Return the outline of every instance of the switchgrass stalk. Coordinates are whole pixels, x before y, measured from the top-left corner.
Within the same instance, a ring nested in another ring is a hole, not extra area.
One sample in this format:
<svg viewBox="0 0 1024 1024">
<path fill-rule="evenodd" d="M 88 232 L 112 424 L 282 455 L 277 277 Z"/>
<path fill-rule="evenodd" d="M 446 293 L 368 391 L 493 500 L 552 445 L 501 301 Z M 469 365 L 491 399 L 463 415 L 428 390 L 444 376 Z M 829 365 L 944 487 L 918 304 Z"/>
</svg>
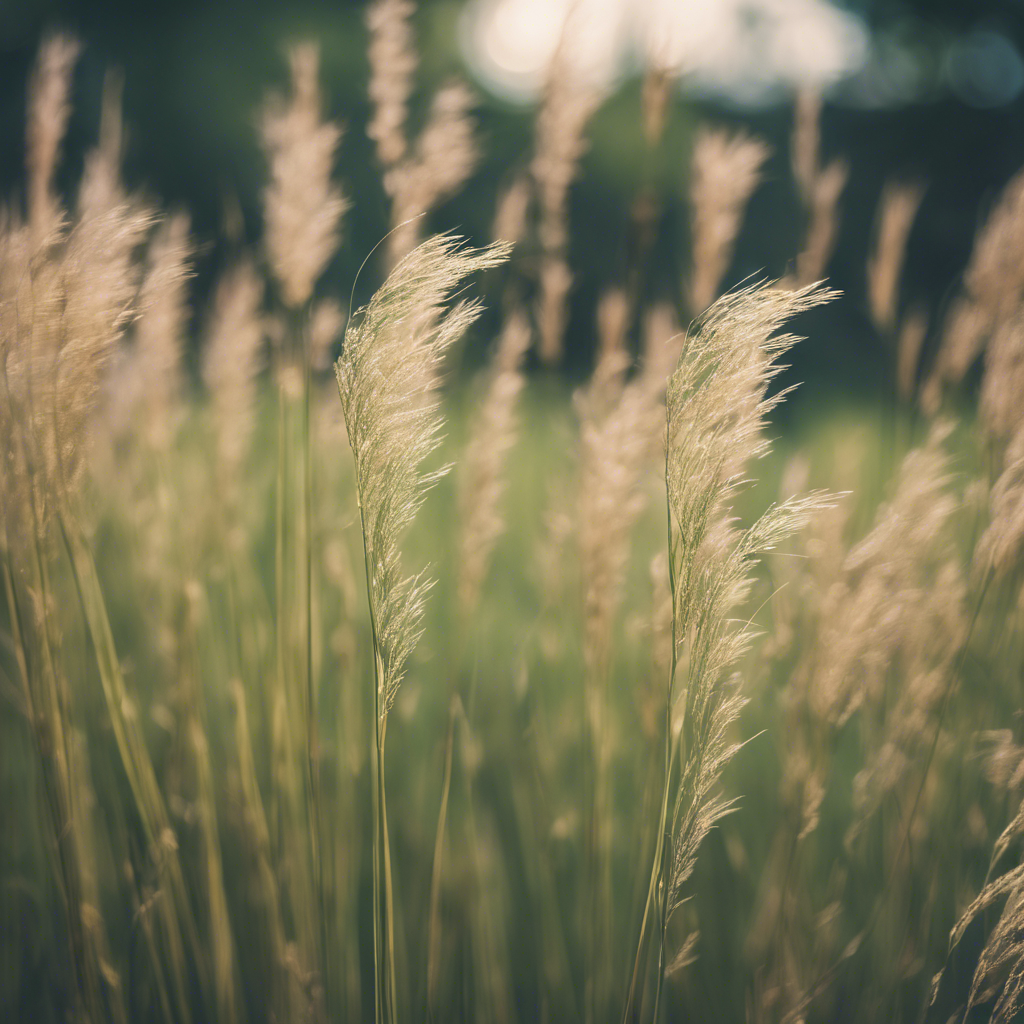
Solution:
<svg viewBox="0 0 1024 1024">
<path fill-rule="evenodd" d="M 420 633 L 425 598 L 431 584 L 423 575 L 403 576 L 398 541 L 422 504 L 427 489 L 445 471 L 424 472 L 421 464 L 440 444 L 441 421 L 435 389 L 441 357 L 477 315 L 477 305 L 463 302 L 450 310 L 443 308 L 460 282 L 469 273 L 498 264 L 508 255 L 508 246 L 496 245 L 484 250 L 458 249 L 458 239 L 442 236 L 429 239 L 402 260 L 367 305 L 348 324 L 343 352 L 334 368 L 354 462 L 374 663 L 373 783 L 374 833 L 375 1018 L 390 1023 L 396 1014 L 393 892 L 387 822 L 384 759 L 387 716 Z"/>
<path fill-rule="evenodd" d="M 275 546 L 276 637 L 278 690 L 273 701 L 283 721 L 274 725 L 280 736 L 277 755 L 280 772 L 277 781 L 284 814 L 284 829 L 280 837 L 281 853 L 287 857 L 294 877 L 288 895 L 304 971 L 313 971 L 317 985 L 325 984 L 327 938 L 320 836 L 317 706 L 312 654 L 312 537 L 311 484 L 312 462 L 309 414 L 309 345 L 301 313 L 293 315 L 286 353 L 280 361 L 278 391 L 278 441 Z"/>
<path fill-rule="evenodd" d="M 330 987 L 334 972 L 330 968 L 322 844 L 322 821 L 319 764 L 318 694 L 314 669 L 313 643 L 313 469 L 311 423 L 311 357 L 308 321 L 302 333 L 303 375 L 303 416 L 302 435 L 304 462 L 303 469 L 304 565 L 305 592 L 304 596 L 307 735 L 306 759 L 309 796 L 309 821 L 310 843 L 313 865 L 313 878 L 319 924 L 320 971 L 327 1006 L 331 1006 Z"/>
<path fill-rule="evenodd" d="M 197 797 L 205 872 L 213 977 L 218 1021 L 233 1024 L 237 1021 L 240 1001 L 236 985 L 236 954 L 225 889 L 223 860 L 220 839 L 213 770 L 205 725 L 206 715 L 205 700 L 200 672 L 200 658 L 193 609 L 187 607 L 184 612 L 185 623 L 180 672 L 189 689 L 189 713 L 187 726 L 198 786 Z"/>
<path fill-rule="evenodd" d="M 102 590 L 90 550 L 71 518 L 61 514 L 60 520 L 61 533 L 69 556 L 80 604 L 92 641 L 112 730 L 147 841 L 147 851 L 156 857 L 162 886 L 167 886 L 167 897 L 158 901 L 172 974 L 178 1019 L 186 1024 L 192 1021 L 185 950 L 186 942 L 191 949 L 201 991 L 204 996 L 208 989 L 205 967 L 178 854 L 177 845 L 153 766 L 136 716 L 128 710 L 134 706 L 124 681 Z"/>
<path fill-rule="evenodd" d="M 622 1021 L 627 1024 L 634 1012 L 638 982 L 643 985 L 646 973 L 644 956 L 647 930 L 652 911 L 658 913 L 659 923 L 660 947 L 664 946 L 663 903 L 667 887 L 665 878 L 666 864 L 665 852 L 668 841 L 668 807 L 673 767 L 672 716 L 674 701 L 674 691 L 678 657 L 677 622 L 677 592 L 675 574 L 675 559 L 670 555 L 668 561 L 669 585 L 672 602 L 671 645 L 670 665 L 666 691 L 665 706 L 662 797 L 657 822 L 654 856 L 635 959 Z M 672 512 L 668 493 L 666 488 L 666 508 L 669 552 L 673 547 Z M 665 452 L 665 473 L 668 480 L 668 451 Z M 662 962 L 662 955 L 659 950 L 659 966 Z M 660 996 L 660 975 L 657 989 Z M 656 1012 L 653 1020 L 658 1021 Z"/>
<path fill-rule="evenodd" d="M 375 995 L 375 1021 L 379 1024 L 391 1024 L 395 1019 L 395 1001 L 392 891 L 387 827 L 383 753 L 384 741 L 381 707 L 383 659 L 379 641 L 371 578 L 372 571 L 361 494 L 357 490 L 369 609 L 374 670 L 374 712 L 372 744 L 373 832 L 373 869 L 374 907 L 373 916 Z"/>
<path fill-rule="evenodd" d="M 71 750 L 68 738 L 71 725 L 66 700 L 56 676 L 56 665 L 48 623 L 45 618 L 49 593 L 37 534 L 33 547 L 32 569 L 35 589 L 42 596 L 44 621 L 40 625 L 43 636 L 38 639 L 38 658 L 30 655 L 25 645 L 27 637 L 22 628 L 20 607 L 8 561 L 4 558 L 4 578 L 12 641 L 21 677 L 26 715 L 30 724 L 42 778 L 42 801 L 47 816 L 44 827 L 58 895 L 67 930 L 68 964 L 76 997 L 76 1011 L 96 1023 L 104 1017 L 93 954 L 87 942 L 87 930 L 83 922 L 78 835 L 81 825 L 72 806 L 72 769 L 70 763 Z M 42 680 L 33 670 L 37 662 L 42 662 Z M 36 699 L 33 690 L 38 690 L 40 699 Z"/>
<path fill-rule="evenodd" d="M 545 807 L 545 795 L 537 770 L 540 760 L 536 730 L 530 729 L 528 736 L 529 744 L 525 752 L 529 773 L 529 782 L 525 784 L 519 772 L 512 775 L 512 794 L 518 832 L 522 837 L 522 854 L 528 867 L 527 880 L 531 885 L 532 910 L 531 919 L 538 921 L 539 972 L 538 979 L 542 1005 L 550 1006 L 550 1020 L 578 1020 L 580 1016 L 571 977 L 566 930 L 567 916 L 560 912 L 560 890 L 545 838 L 550 834 L 550 821 L 545 818 L 538 829 L 538 810 Z"/>
<path fill-rule="evenodd" d="M 995 574 L 993 565 L 990 561 L 985 572 L 956 667 L 949 675 L 938 714 L 936 718 L 922 772 L 900 836 L 900 840 L 882 889 L 860 935 L 861 940 L 875 928 L 890 897 L 904 852 L 910 853 L 912 829 L 927 783 L 938 747 L 941 733 L 956 684 L 963 670 L 968 651 L 968 646 L 979 619 L 984 599 Z"/>
<path fill-rule="evenodd" d="M 238 757 L 242 797 L 248 820 L 252 824 L 258 875 L 266 907 L 266 921 L 271 955 L 269 966 L 271 1003 L 275 1015 L 285 1020 L 288 1015 L 288 981 L 284 974 L 286 943 L 277 879 L 272 866 L 273 856 L 270 837 L 256 773 L 243 684 L 236 680 L 231 690 L 235 706 L 235 743 Z"/>
<path fill-rule="evenodd" d="M 438 816 L 433 856 L 429 909 L 427 947 L 427 1004 L 428 1020 L 436 1020 L 439 977 L 439 961 L 441 946 L 440 900 L 442 879 L 443 856 L 448 804 L 451 785 L 456 705 L 454 693 L 449 701 L 449 719 L 444 752 L 444 771 L 440 806 Z"/>
<path fill-rule="evenodd" d="M 584 888 L 585 1002 L 584 1020 L 590 1022 L 606 1020 L 609 1007 L 612 966 L 613 906 L 610 837 L 613 826 L 608 775 L 606 720 L 609 709 L 609 690 L 608 667 L 606 663 L 585 673 L 584 698 L 584 808 L 585 836 Z"/>
</svg>

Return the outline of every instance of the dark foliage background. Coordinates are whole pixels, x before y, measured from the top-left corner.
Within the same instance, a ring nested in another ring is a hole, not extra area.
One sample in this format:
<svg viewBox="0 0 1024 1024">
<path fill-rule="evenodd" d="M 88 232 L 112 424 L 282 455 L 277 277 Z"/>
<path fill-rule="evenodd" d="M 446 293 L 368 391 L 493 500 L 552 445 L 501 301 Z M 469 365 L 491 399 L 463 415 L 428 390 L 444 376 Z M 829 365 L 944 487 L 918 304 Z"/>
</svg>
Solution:
<svg viewBox="0 0 1024 1024">
<path fill-rule="evenodd" d="M 255 133 L 255 113 L 267 89 L 284 81 L 283 47 L 292 39 L 309 36 L 320 41 L 330 114 L 346 124 L 338 173 L 354 203 L 346 219 L 346 243 L 321 287 L 346 295 L 359 265 L 387 228 L 387 210 L 370 142 L 365 136 L 367 72 L 362 2 L 163 0 L 140 5 L 121 0 L 5 0 L 0 6 L 0 186 L 6 196 L 20 187 L 26 80 L 42 34 L 57 27 L 75 32 L 86 45 L 76 73 L 75 109 L 65 150 L 63 185 L 77 182 L 84 152 L 96 137 L 102 85 L 107 69 L 122 69 L 128 141 L 125 176 L 170 206 L 188 209 L 204 249 L 198 269 L 198 309 L 228 248 L 260 236 L 260 194 L 264 169 Z M 929 186 L 910 238 L 901 302 L 926 305 L 932 321 L 926 352 L 934 345 L 946 301 L 966 261 L 976 225 L 1009 177 L 1024 163 L 1024 92 L 1002 105 L 986 107 L 941 88 L 914 102 L 867 109 L 833 98 L 823 113 L 823 159 L 843 154 L 850 164 L 838 244 L 830 266 L 831 282 L 846 294 L 805 329 L 819 340 L 796 349 L 793 377 L 860 396 L 888 389 L 890 355 L 864 314 L 864 271 L 880 189 L 889 177 L 922 179 Z M 677 91 L 665 145 L 656 167 L 646 166 L 640 155 L 639 82 L 634 76 L 609 98 L 591 126 L 592 145 L 572 198 L 572 259 L 577 275 L 569 333 L 567 371 L 577 377 L 591 366 L 594 298 L 607 283 L 622 278 L 633 257 L 629 212 L 648 181 L 654 183 L 662 209 L 653 257 L 643 269 L 649 294 L 677 294 L 687 254 L 686 168 L 692 129 L 700 119 L 745 125 L 765 138 L 774 150 L 764 182 L 752 201 L 727 284 L 759 273 L 784 274 L 798 244 L 799 211 L 787 153 L 793 110 L 789 102 L 754 111 L 697 101 Z M 862 17 L 877 38 L 890 37 L 927 55 L 936 41 L 980 30 L 997 31 L 1019 47 L 1024 40 L 1024 4 L 1014 0 L 863 1 L 845 5 Z M 432 227 L 455 228 L 480 239 L 487 235 L 497 187 L 531 154 L 532 109 L 501 102 L 479 87 L 484 161 L 465 191 L 434 214 Z M 461 0 L 421 0 L 417 17 L 423 94 L 451 74 L 467 75 L 456 43 Z M 356 294 L 369 294 L 375 279 L 371 273 Z M 865 74 L 886 76 L 884 63 Z"/>
</svg>

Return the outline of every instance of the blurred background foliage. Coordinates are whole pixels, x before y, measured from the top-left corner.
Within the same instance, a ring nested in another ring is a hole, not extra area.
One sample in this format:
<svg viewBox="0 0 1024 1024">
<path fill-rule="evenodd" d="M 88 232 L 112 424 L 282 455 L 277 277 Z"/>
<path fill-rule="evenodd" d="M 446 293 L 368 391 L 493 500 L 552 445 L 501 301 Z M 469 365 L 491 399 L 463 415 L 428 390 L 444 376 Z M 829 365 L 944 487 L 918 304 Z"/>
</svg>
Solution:
<svg viewBox="0 0 1024 1024">
<path fill-rule="evenodd" d="M 59 188 L 78 182 L 84 154 L 97 136 L 103 79 L 110 68 L 123 73 L 127 145 L 125 177 L 130 186 L 141 186 L 168 207 L 187 209 L 203 249 L 197 268 L 196 307 L 201 309 L 230 248 L 261 237 L 260 194 L 266 174 L 257 139 L 256 112 L 268 89 L 284 85 L 286 44 L 304 37 L 320 41 L 328 115 L 346 125 L 337 173 L 353 203 L 345 223 L 345 242 L 320 291 L 346 296 L 363 258 L 388 229 L 388 209 L 372 145 L 364 132 L 368 116 L 365 5 L 361 2 L 178 0 L 135 4 L 120 0 L 4 0 L 0 7 L 0 191 L 9 196 L 21 182 L 26 81 L 42 35 L 52 29 L 70 30 L 87 44 L 76 71 L 75 101 Z M 1024 160 L 1024 5 L 1019 0 L 862 0 L 844 5 L 841 13 L 868 41 L 860 66 L 826 88 L 822 127 L 822 159 L 844 156 L 851 168 L 842 198 L 839 240 L 828 269 L 831 283 L 845 294 L 800 330 L 815 339 L 796 350 L 791 378 L 815 384 L 804 391 L 866 397 L 890 390 L 891 353 L 866 316 L 864 270 L 881 190 L 889 179 L 923 181 L 928 187 L 909 240 L 900 304 L 926 307 L 931 321 L 924 362 L 936 344 L 946 303 L 966 262 L 975 230 L 1007 180 Z M 698 89 L 684 74 L 674 92 L 664 144 L 653 157 L 644 149 L 640 114 L 641 68 L 635 59 L 621 68 L 588 132 L 591 144 L 571 197 L 571 262 L 575 275 L 565 371 L 579 379 L 593 363 L 595 299 L 606 286 L 621 280 L 634 255 L 631 212 L 645 195 L 654 194 L 661 209 L 657 237 L 645 275 L 649 299 L 678 295 L 687 253 L 687 167 L 694 126 L 701 121 L 747 126 L 773 148 L 763 183 L 750 204 L 726 286 L 757 274 L 783 275 L 799 245 L 800 209 L 788 155 L 794 96 L 784 88 L 759 97 Z M 504 97 L 474 71 L 465 0 L 421 0 L 416 17 L 420 62 L 413 128 L 434 89 L 453 74 L 470 80 L 477 93 L 483 160 L 465 190 L 432 214 L 431 228 L 460 230 L 479 242 L 488 236 L 497 190 L 531 157 L 534 103 Z M 741 22 L 806 15 L 831 6 L 824 0 L 716 0 Z M 368 296 L 380 276 L 367 273 L 356 298 Z"/>
</svg>

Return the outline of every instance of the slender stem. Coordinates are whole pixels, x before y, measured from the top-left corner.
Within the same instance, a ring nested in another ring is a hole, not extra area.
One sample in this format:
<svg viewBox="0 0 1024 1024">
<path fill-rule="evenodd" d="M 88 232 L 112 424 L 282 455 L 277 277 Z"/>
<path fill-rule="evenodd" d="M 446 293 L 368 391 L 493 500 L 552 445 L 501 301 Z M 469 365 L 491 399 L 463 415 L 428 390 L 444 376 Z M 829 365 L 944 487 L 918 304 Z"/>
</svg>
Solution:
<svg viewBox="0 0 1024 1024">
<path fill-rule="evenodd" d="M 672 776 L 674 748 L 672 741 L 672 714 L 677 663 L 678 635 L 678 609 L 676 579 L 673 549 L 672 510 L 666 485 L 666 511 L 667 515 L 669 582 L 672 604 L 671 645 L 670 666 L 666 697 L 664 731 L 664 774 L 662 799 L 658 822 L 655 853 L 648 892 L 631 982 L 622 1020 L 626 1024 L 633 1011 L 651 908 L 657 902 L 659 909 L 663 908 L 665 899 L 666 850 L 669 840 L 666 830 L 668 818 L 668 801 Z M 658 993 L 660 994 L 661 977 L 663 973 L 663 954 L 659 953 Z M 664 946 L 665 923 L 663 910 L 660 932 L 662 951 Z M 666 445 L 666 484 L 668 479 L 668 449 Z"/>
<path fill-rule="evenodd" d="M 440 914 L 440 894 L 442 878 L 442 865 L 447 812 L 451 784 L 454 740 L 455 708 L 455 696 L 453 692 L 450 704 L 448 731 L 446 739 L 444 776 L 434 849 L 430 896 L 427 950 L 427 1008 L 428 1020 L 436 1020 L 439 958 L 441 939 Z"/>
<path fill-rule="evenodd" d="M 394 1020 L 393 975 L 393 953 L 387 958 L 384 949 L 393 950 L 393 943 L 388 933 L 388 924 L 393 918 L 389 912 L 391 903 L 390 860 L 387 848 L 386 807 L 384 796 L 383 719 L 381 704 L 383 668 L 376 618 L 376 610 L 372 580 L 371 558 L 361 494 L 362 468 L 356 463 L 357 493 L 364 558 L 364 569 L 366 582 L 374 665 L 373 778 L 373 864 L 374 910 L 375 1020 L 377 1024 Z M 384 897 L 386 906 L 382 908 L 381 876 L 383 867 L 386 890 Z"/>
<path fill-rule="evenodd" d="M 597 821 L 597 765 L 595 717 L 597 713 L 593 671 L 586 671 L 583 691 L 583 769 L 582 773 L 584 816 L 583 915 L 584 967 L 583 990 L 584 1024 L 593 1024 L 595 1015 L 597 960 L 598 955 L 597 918 Z"/>
<path fill-rule="evenodd" d="M 378 749 L 379 766 L 378 770 L 380 803 L 383 862 L 385 923 L 384 933 L 386 958 L 385 963 L 385 975 L 387 983 L 387 1019 L 393 1022 L 396 1018 L 397 997 L 394 946 L 394 912 L 392 875 L 386 801 L 386 789 L 384 781 L 384 753 L 386 733 L 386 717 L 381 725 Z"/>
<path fill-rule="evenodd" d="M 302 438 L 303 454 L 303 477 L 302 502 L 304 550 L 304 584 L 306 720 L 306 769 L 309 805 L 310 848 L 319 927 L 320 973 L 328 1007 L 331 1003 L 329 988 L 334 972 L 328 968 L 328 936 L 322 852 L 322 807 L 320 790 L 317 688 L 313 660 L 313 612 L 312 589 L 313 565 L 313 473 L 311 415 L 311 360 L 308 328 L 299 323 L 298 328 L 303 374 Z"/>
<path fill-rule="evenodd" d="M 275 493 L 275 606 L 274 622 L 276 637 L 276 691 L 268 708 L 271 737 L 272 759 L 276 774 L 282 772 L 272 792 L 271 825 L 276 855 L 280 856 L 285 840 L 282 830 L 282 794 L 287 801 L 287 771 L 281 771 L 282 753 L 278 746 L 285 740 L 279 733 L 277 721 L 277 705 L 287 694 L 285 650 L 287 637 L 285 608 L 287 604 L 284 575 L 285 557 L 286 513 L 285 491 L 287 474 L 286 417 L 287 407 L 283 388 L 279 386 L 278 391 L 276 488 Z"/>
<path fill-rule="evenodd" d="M 666 859 L 663 859 L 663 877 L 659 887 L 660 940 L 659 945 L 654 1006 L 652 1017 L 653 1024 L 657 1024 L 659 1017 L 659 1012 L 665 972 L 665 959 L 666 937 L 668 917 L 667 894 L 664 874 Z"/>
<path fill-rule="evenodd" d="M 380 904 L 380 858 L 379 853 L 381 845 L 380 810 L 379 792 L 380 788 L 380 761 L 377 755 L 378 739 L 376 724 L 376 710 L 377 702 L 375 698 L 375 721 L 373 725 L 374 745 L 373 755 L 371 759 L 372 771 L 373 799 L 372 817 L 373 827 L 373 926 L 374 948 L 374 991 L 375 1023 L 380 1024 L 384 1019 L 384 1001 L 382 997 L 382 982 L 383 960 L 381 942 L 382 918 Z"/>
</svg>

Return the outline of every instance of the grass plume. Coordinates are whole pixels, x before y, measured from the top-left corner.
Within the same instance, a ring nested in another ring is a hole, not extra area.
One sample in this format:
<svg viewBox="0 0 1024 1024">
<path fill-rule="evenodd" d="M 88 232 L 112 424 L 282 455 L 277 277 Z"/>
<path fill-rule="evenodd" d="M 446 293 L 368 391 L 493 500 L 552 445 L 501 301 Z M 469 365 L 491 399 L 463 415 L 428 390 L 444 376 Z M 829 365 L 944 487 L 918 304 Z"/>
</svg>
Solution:
<svg viewBox="0 0 1024 1024">
<path fill-rule="evenodd" d="M 445 311 L 444 306 L 466 275 L 497 265 L 508 256 L 509 247 L 501 242 L 482 250 L 460 248 L 458 240 L 447 235 L 428 239 L 400 262 L 366 307 L 358 312 L 346 331 L 343 351 L 335 370 L 355 467 L 372 635 L 374 670 L 374 853 L 375 1011 L 377 1020 L 393 1021 L 396 1015 L 393 901 L 384 778 L 384 751 L 387 720 L 410 656 L 420 636 L 425 596 L 431 584 L 423 574 L 404 575 L 401 568 L 399 544 L 402 533 L 414 519 L 428 489 L 445 470 L 424 470 L 423 463 L 440 445 L 442 424 L 433 388 L 440 359 L 479 314 L 478 303 L 464 301 Z"/>
</svg>

